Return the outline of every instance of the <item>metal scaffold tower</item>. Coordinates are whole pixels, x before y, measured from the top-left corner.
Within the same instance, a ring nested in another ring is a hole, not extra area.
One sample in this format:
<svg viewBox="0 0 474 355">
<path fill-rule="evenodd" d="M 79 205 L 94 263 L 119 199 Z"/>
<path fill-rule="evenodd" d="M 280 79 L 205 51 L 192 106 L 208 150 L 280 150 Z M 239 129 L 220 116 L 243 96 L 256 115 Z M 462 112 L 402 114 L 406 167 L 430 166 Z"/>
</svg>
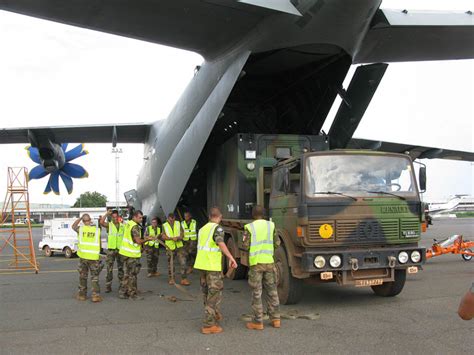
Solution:
<svg viewBox="0 0 474 355">
<path fill-rule="evenodd" d="M 0 218 L 0 256 L 11 257 L 9 264 L 10 269 L 25 270 L 33 270 L 38 274 L 39 266 L 36 257 L 32 237 L 29 202 L 28 183 L 28 172 L 26 168 L 9 167 L 7 179 L 7 191 Z M 0 268 L 0 272 L 6 270 Z"/>
</svg>

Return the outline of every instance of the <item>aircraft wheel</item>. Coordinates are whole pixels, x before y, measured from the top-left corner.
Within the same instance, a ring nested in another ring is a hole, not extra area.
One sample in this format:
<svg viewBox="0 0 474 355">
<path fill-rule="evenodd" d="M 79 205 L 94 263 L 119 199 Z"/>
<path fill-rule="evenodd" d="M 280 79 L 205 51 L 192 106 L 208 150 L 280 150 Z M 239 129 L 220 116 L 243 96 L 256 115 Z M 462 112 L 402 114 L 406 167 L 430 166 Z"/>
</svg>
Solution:
<svg viewBox="0 0 474 355">
<path fill-rule="evenodd" d="M 399 270 L 395 270 L 395 280 L 392 282 L 386 282 L 381 285 L 375 286 L 371 286 L 374 293 L 379 296 L 386 297 L 392 297 L 398 295 L 403 289 L 405 284 L 406 278 L 406 269 L 401 269 Z"/>
<path fill-rule="evenodd" d="M 285 249 L 281 246 L 275 251 L 274 257 L 276 270 L 277 288 L 279 299 L 281 304 L 294 304 L 298 303 L 301 299 L 303 294 L 303 281 L 292 276 L 287 257 Z"/>
<path fill-rule="evenodd" d="M 69 247 L 65 247 L 63 251 L 65 255 L 65 257 L 69 259 L 70 258 L 73 256 L 73 252 L 72 251 Z"/>
<path fill-rule="evenodd" d="M 463 254 L 461 255 L 464 261 L 470 261 L 472 259 L 472 255 L 469 255 Z M 472 250 L 470 249 L 465 249 L 465 251 L 472 253 Z"/>
<path fill-rule="evenodd" d="M 51 249 L 48 245 L 47 245 L 43 247 L 43 251 L 45 256 L 47 257 L 51 257 L 54 254 Z"/>
</svg>

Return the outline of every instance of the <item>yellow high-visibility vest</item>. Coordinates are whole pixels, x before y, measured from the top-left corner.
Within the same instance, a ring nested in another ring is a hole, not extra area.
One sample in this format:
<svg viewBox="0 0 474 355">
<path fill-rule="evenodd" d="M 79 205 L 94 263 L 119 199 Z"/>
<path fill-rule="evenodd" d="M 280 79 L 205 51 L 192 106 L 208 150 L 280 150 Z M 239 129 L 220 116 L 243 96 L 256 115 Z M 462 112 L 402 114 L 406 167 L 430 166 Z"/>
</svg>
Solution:
<svg viewBox="0 0 474 355">
<path fill-rule="evenodd" d="M 149 225 L 147 228 L 148 236 L 153 237 L 159 236 L 161 233 L 161 229 L 157 225 L 156 229 L 156 233 L 155 234 L 155 230 L 152 225 Z M 145 245 L 157 248 L 159 248 L 160 245 L 158 241 L 149 241 L 145 243 Z"/>
<path fill-rule="evenodd" d="M 197 220 L 192 219 L 190 222 L 189 227 L 184 219 L 181 223 L 181 225 L 184 231 L 184 235 L 183 240 L 187 241 L 190 240 L 197 240 L 196 221 Z"/>
<path fill-rule="evenodd" d="M 79 257 L 84 259 L 91 260 L 99 260 L 100 256 L 100 228 L 93 226 L 84 225 L 79 228 L 78 239 L 78 249 L 77 253 Z"/>
<path fill-rule="evenodd" d="M 198 239 L 197 253 L 194 268 L 202 270 L 211 271 L 222 271 L 222 253 L 218 245 L 214 241 L 213 237 L 215 230 L 218 226 L 218 224 L 211 222 L 209 222 L 199 230 Z"/>
<path fill-rule="evenodd" d="M 120 222 L 118 229 L 116 226 L 113 222 L 109 222 L 108 227 L 108 234 L 107 247 L 109 250 L 112 249 L 120 249 L 122 242 L 124 231 L 124 225 Z"/>
<path fill-rule="evenodd" d="M 180 236 L 181 229 L 180 224 L 177 220 L 176 222 L 175 220 L 174 225 L 172 229 L 170 225 L 167 221 L 163 225 L 163 230 L 164 232 L 169 238 L 178 237 Z M 172 240 L 165 240 L 165 243 L 168 248 L 172 250 L 183 247 L 183 242 L 180 240 L 176 242 Z"/>
<path fill-rule="evenodd" d="M 274 223 L 263 219 L 259 219 L 245 225 L 244 227 L 251 235 L 250 239 L 249 258 L 250 267 L 259 264 L 268 264 L 274 262 L 273 256 L 274 254 L 274 243 L 273 238 L 275 227 Z"/>
<path fill-rule="evenodd" d="M 138 225 L 137 223 L 131 220 L 125 224 L 124 234 L 121 247 L 119 253 L 119 254 L 127 257 L 136 258 L 141 258 L 141 249 L 140 245 L 134 242 L 131 232 L 132 228 Z"/>
</svg>

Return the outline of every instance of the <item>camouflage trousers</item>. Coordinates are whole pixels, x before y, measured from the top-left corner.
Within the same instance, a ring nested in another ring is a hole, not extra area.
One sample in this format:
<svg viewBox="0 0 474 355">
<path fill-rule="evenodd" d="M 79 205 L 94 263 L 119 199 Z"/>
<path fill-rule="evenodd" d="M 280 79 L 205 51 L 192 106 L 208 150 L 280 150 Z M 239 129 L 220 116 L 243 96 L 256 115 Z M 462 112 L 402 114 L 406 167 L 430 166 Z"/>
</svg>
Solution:
<svg viewBox="0 0 474 355">
<path fill-rule="evenodd" d="M 203 323 L 204 326 L 211 326 L 217 324 L 216 314 L 220 313 L 220 306 L 222 299 L 223 286 L 224 280 L 222 272 L 218 271 L 208 271 L 200 270 L 200 283 L 203 296 L 204 309 L 205 313 Z"/>
<path fill-rule="evenodd" d="M 270 264 L 259 264 L 250 267 L 248 274 L 248 282 L 252 290 L 252 303 L 253 321 L 259 323 L 263 322 L 263 314 L 264 312 L 262 298 L 263 294 L 267 308 L 267 311 L 271 320 L 280 319 L 279 300 L 277 290 L 275 270 L 274 263 Z"/>
<path fill-rule="evenodd" d="M 114 262 L 116 262 L 118 270 L 118 276 L 119 282 L 121 282 L 124 276 L 124 272 L 122 256 L 119 254 L 119 250 L 117 249 L 110 249 L 107 251 L 106 264 L 106 285 L 111 285 L 113 277 L 113 272 Z"/>
<path fill-rule="evenodd" d="M 148 273 L 153 273 L 157 272 L 158 265 L 159 259 L 159 248 L 157 248 L 149 246 L 145 246 L 145 250 L 147 263 L 147 269 Z"/>
<path fill-rule="evenodd" d="M 181 278 L 186 280 L 187 276 L 186 271 L 187 266 L 186 261 L 186 252 L 184 247 L 183 247 L 173 250 L 169 250 L 169 248 L 166 252 L 168 260 L 168 273 L 169 279 L 174 279 L 174 269 L 174 265 L 171 264 L 171 257 L 173 254 L 173 263 L 177 257 L 180 268 Z"/>
<path fill-rule="evenodd" d="M 184 241 L 184 246 L 186 254 L 186 258 L 187 266 L 189 267 L 193 267 L 194 265 L 197 252 L 197 240 L 187 240 L 189 241 Z"/>
<path fill-rule="evenodd" d="M 137 295 L 137 277 L 140 271 L 141 267 L 140 258 L 135 258 L 122 256 L 125 272 L 123 280 L 121 281 L 121 285 L 119 291 L 119 295 L 132 297 Z"/>
<path fill-rule="evenodd" d="M 79 278 L 79 293 L 85 295 L 87 294 L 87 285 L 89 270 L 91 277 L 91 282 L 93 293 L 100 294 L 99 277 L 100 271 L 102 270 L 103 266 L 100 260 L 91 260 L 80 258 L 78 266 Z"/>
</svg>

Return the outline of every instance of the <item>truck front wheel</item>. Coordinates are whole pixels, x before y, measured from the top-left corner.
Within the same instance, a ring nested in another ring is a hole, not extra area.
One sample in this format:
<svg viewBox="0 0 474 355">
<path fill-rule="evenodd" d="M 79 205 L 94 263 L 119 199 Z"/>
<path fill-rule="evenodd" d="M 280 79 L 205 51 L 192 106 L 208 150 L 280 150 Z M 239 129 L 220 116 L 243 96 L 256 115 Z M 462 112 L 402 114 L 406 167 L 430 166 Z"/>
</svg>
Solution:
<svg viewBox="0 0 474 355">
<path fill-rule="evenodd" d="M 285 249 L 281 245 L 275 252 L 274 256 L 277 275 L 277 287 L 279 299 L 281 304 L 296 304 L 301 300 L 303 292 L 303 284 L 302 280 L 294 278 L 291 273 Z"/>
<path fill-rule="evenodd" d="M 371 286 L 374 293 L 379 296 L 386 297 L 392 297 L 398 295 L 403 289 L 405 284 L 406 278 L 406 269 L 401 269 L 399 270 L 395 270 L 395 280 L 392 282 L 387 282 L 377 286 Z"/>
</svg>

